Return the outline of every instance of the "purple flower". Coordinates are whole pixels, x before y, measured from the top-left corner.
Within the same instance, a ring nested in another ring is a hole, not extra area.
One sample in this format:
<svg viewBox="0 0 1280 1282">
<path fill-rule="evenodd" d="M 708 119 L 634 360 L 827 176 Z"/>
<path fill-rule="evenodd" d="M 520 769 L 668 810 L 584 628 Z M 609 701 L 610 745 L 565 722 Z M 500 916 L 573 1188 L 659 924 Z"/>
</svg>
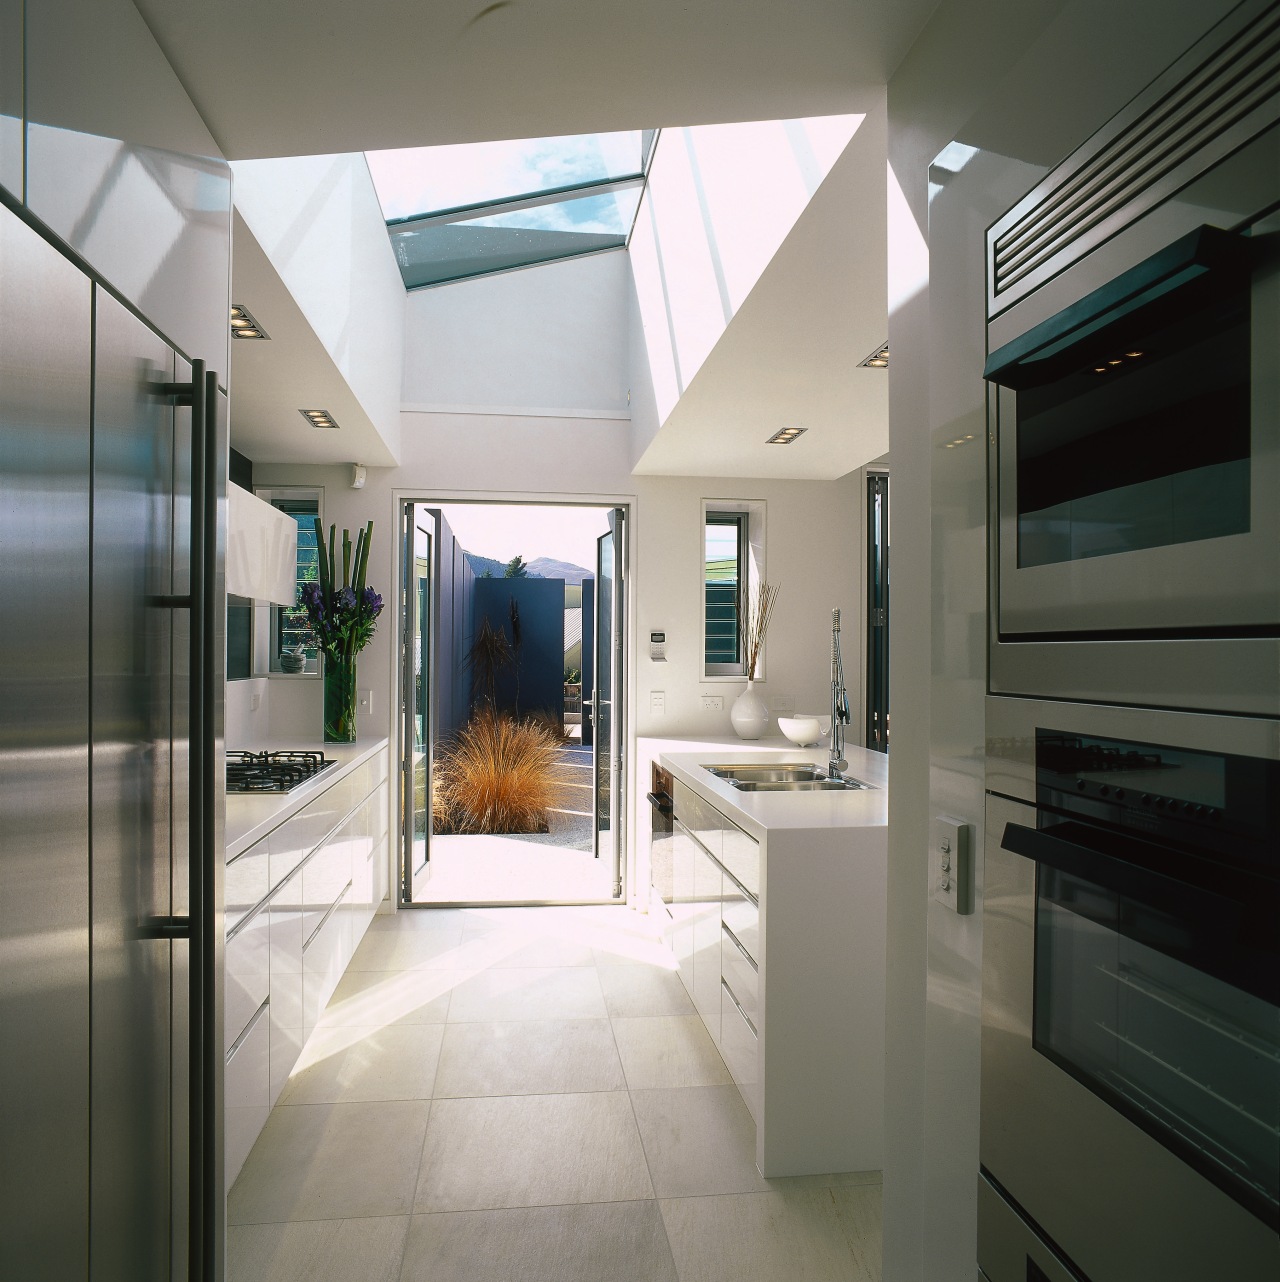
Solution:
<svg viewBox="0 0 1280 1282">
<path fill-rule="evenodd" d="M 381 611 L 383 607 L 382 597 L 372 588 L 366 586 L 361 593 L 361 603 L 365 612 L 370 617 L 376 617 Z"/>
<path fill-rule="evenodd" d="M 357 602 L 354 591 L 349 587 L 343 587 L 335 595 L 335 608 L 344 611 L 352 611 L 356 608 Z"/>
</svg>

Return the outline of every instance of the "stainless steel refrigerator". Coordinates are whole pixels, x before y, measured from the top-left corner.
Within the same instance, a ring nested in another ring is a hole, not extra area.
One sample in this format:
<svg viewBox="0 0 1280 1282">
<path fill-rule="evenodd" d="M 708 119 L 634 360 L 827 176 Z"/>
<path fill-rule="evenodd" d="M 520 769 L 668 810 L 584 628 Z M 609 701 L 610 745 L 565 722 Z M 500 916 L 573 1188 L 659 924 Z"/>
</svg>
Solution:
<svg viewBox="0 0 1280 1282">
<path fill-rule="evenodd" d="M 203 1279 L 222 1275 L 221 1111 L 219 686 L 222 659 L 217 496 L 225 492 L 225 433 L 219 426 L 217 379 L 184 359 L 56 240 L 6 207 L 0 207 L 0 857 L 0 1278 Z"/>
</svg>

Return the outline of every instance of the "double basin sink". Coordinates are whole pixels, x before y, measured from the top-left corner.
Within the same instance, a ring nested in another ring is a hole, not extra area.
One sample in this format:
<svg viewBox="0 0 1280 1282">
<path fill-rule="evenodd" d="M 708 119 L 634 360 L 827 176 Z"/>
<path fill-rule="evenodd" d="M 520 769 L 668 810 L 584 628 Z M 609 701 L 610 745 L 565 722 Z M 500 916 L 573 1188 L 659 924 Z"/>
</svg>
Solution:
<svg viewBox="0 0 1280 1282">
<path fill-rule="evenodd" d="M 831 778 L 826 770 L 813 763 L 787 763 L 767 765 L 708 765 L 703 767 L 710 773 L 742 791 L 759 792 L 797 792 L 840 791 L 864 789 L 869 786 L 857 780 L 842 776 Z"/>
</svg>

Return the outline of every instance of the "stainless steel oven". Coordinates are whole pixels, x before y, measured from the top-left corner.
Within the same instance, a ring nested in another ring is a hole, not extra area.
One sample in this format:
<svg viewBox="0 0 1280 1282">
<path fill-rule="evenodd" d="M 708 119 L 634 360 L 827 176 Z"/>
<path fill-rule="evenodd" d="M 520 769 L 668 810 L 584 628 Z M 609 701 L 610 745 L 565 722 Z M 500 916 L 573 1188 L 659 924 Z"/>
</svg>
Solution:
<svg viewBox="0 0 1280 1282">
<path fill-rule="evenodd" d="M 1207 1278 L 1274 1282 L 1280 1271 L 1280 722 L 994 697 L 988 700 L 988 799 L 984 885 L 980 1265 L 991 1282 L 1020 1282 L 1045 1276 L 1101 1282 L 1201 1282 Z"/>
<path fill-rule="evenodd" d="M 1256 1 L 1244 5 L 988 231 L 987 240 L 992 566 L 992 690 L 1271 715 L 1280 709 L 1280 12 Z"/>
</svg>

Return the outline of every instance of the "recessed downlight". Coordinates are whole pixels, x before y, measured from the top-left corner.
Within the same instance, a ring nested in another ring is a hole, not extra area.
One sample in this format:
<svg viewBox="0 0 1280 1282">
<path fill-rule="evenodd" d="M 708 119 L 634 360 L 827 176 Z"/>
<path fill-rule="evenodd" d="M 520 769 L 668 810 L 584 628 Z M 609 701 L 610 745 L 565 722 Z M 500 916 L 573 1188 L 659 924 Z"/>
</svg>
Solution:
<svg viewBox="0 0 1280 1282">
<path fill-rule="evenodd" d="M 300 409 L 299 411 L 309 425 L 317 428 L 337 430 L 339 426 L 327 410 L 317 409 Z"/>
<path fill-rule="evenodd" d="M 232 305 L 230 325 L 233 337 L 239 339 L 268 339 L 269 335 L 246 308 L 241 305 Z"/>
<path fill-rule="evenodd" d="M 767 440 L 766 444 L 790 444 L 808 429 L 802 427 L 789 427 L 780 430 Z"/>
<path fill-rule="evenodd" d="M 882 368 L 887 368 L 889 363 L 889 346 L 887 342 L 866 357 L 863 361 L 859 362 L 859 367 Z"/>
</svg>

